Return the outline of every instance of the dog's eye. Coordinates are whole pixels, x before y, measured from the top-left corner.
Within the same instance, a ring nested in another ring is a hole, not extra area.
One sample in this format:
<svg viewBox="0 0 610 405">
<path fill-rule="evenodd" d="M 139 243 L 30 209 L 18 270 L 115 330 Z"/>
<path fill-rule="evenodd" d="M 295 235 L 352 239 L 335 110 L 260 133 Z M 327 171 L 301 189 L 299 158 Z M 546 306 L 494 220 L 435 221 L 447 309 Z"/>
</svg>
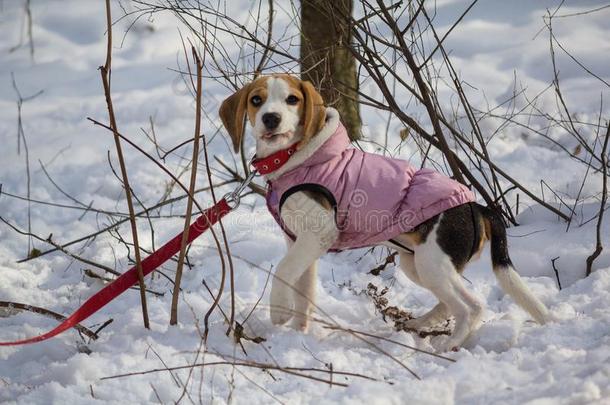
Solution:
<svg viewBox="0 0 610 405">
<path fill-rule="evenodd" d="M 262 98 L 259 96 L 253 96 L 250 100 L 251 104 L 254 106 L 258 106 L 262 104 Z"/>
<path fill-rule="evenodd" d="M 297 97 L 293 95 L 289 95 L 285 100 L 287 104 L 292 105 L 296 105 L 299 101 L 298 97 Z"/>
</svg>

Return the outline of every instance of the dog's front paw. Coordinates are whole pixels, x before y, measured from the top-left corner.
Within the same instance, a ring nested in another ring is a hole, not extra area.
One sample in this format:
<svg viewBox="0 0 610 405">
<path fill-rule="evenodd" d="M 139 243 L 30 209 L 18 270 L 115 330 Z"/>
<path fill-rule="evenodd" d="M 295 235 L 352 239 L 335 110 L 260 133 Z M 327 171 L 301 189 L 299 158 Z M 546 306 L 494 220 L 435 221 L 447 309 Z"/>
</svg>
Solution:
<svg viewBox="0 0 610 405">
<path fill-rule="evenodd" d="M 302 316 L 296 315 L 293 320 L 292 324 L 291 325 L 292 328 L 303 333 L 307 333 L 309 329 L 309 322 L 307 318 Z"/>
<path fill-rule="evenodd" d="M 271 322 L 276 325 L 282 325 L 288 322 L 293 316 L 293 300 L 287 287 L 281 286 L 273 286 L 271 291 L 270 302 L 270 314 Z"/>
<path fill-rule="evenodd" d="M 270 311 L 270 315 L 271 321 L 274 325 L 283 325 L 287 323 L 292 317 L 291 310 L 283 307 L 271 307 Z"/>
</svg>

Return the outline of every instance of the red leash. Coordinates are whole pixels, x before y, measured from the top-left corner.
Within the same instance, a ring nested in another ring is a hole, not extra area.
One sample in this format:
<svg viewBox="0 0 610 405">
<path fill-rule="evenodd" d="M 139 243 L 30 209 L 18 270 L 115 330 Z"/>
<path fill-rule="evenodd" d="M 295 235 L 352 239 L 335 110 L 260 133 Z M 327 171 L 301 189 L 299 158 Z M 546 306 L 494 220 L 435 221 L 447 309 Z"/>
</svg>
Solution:
<svg viewBox="0 0 610 405">
<path fill-rule="evenodd" d="M 75 312 L 54 329 L 42 335 L 27 339 L 11 342 L 0 342 L 0 346 L 11 346 L 29 344 L 46 340 L 55 336 L 71 328 L 86 319 L 128 289 L 138 283 L 137 267 L 132 268 L 91 297 Z M 221 200 L 215 205 L 208 209 L 194 222 L 190 225 L 187 242 L 189 244 L 223 217 L 232 210 L 227 200 L 237 202 L 239 196 L 234 192 Z M 142 261 L 142 270 L 144 276 L 148 275 L 178 252 L 181 244 L 182 233 L 180 233 L 152 254 Z"/>
<path fill-rule="evenodd" d="M 190 225 L 187 242 L 189 244 L 224 216 L 239 205 L 239 198 L 241 194 L 257 173 L 266 174 L 274 171 L 285 164 L 296 151 L 298 144 L 293 144 L 289 148 L 278 151 L 271 155 L 261 159 L 254 158 L 251 163 L 256 169 L 239 185 L 237 189 L 223 197 L 218 203 L 204 211 L 196 221 Z M 137 267 L 135 266 L 96 293 L 71 315 L 56 327 L 47 333 L 31 338 L 10 342 L 0 342 L 0 346 L 12 346 L 29 344 L 43 341 L 51 338 L 75 326 L 92 315 L 128 289 L 138 283 Z M 182 233 L 180 233 L 152 254 L 142 261 L 143 276 L 148 275 L 168 260 L 180 250 Z"/>
</svg>

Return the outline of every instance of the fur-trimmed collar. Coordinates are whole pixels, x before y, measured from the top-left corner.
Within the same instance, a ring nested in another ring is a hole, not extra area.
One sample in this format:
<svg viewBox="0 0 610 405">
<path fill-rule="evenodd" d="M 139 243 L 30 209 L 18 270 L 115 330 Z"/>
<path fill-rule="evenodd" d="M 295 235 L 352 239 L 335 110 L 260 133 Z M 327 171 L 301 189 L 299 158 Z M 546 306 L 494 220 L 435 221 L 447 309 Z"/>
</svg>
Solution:
<svg viewBox="0 0 610 405">
<path fill-rule="evenodd" d="M 326 107 L 326 122 L 324 126 L 316 135 L 311 138 L 310 142 L 303 146 L 297 151 L 292 156 L 284 165 L 274 172 L 265 175 L 266 179 L 271 181 L 292 170 L 304 163 L 308 159 L 313 156 L 316 151 L 336 132 L 340 124 L 340 117 L 338 111 L 331 107 Z"/>
</svg>

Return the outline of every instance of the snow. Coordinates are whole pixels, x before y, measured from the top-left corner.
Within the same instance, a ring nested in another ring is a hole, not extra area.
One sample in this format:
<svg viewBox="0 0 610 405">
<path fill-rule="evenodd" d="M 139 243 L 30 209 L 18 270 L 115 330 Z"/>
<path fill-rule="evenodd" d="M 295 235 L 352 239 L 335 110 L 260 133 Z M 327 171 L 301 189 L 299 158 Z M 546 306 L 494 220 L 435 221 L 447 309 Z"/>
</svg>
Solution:
<svg viewBox="0 0 610 405">
<path fill-rule="evenodd" d="M 419 380 L 367 342 L 315 322 L 309 334 L 271 325 L 267 309 L 269 289 L 264 289 L 269 271 L 281 259 L 285 241 L 258 196 L 246 196 L 241 207 L 224 220 L 235 262 L 237 319 L 243 321 L 263 293 L 262 300 L 246 323 L 246 334 L 268 339 L 259 345 L 244 341 L 247 356 L 225 335 L 226 325 L 218 312 L 211 317 L 207 353 L 196 355 L 201 340 L 197 329 L 212 301 L 201 280 L 216 290 L 220 282 L 220 263 L 211 234 L 202 235 L 189 252 L 193 268 L 185 271 L 178 327 L 168 327 L 172 285 L 158 275 L 148 281 L 149 288 L 166 294 L 162 297 L 148 296 L 151 330 L 143 330 L 138 292 L 130 290 L 83 323 L 94 330 L 108 319 L 114 319 L 95 342 L 84 343 L 74 330 L 37 345 L 0 348 L 0 402 L 31 404 L 176 402 L 190 373 L 186 370 L 112 379 L 102 377 L 194 363 L 236 358 L 285 366 L 326 368 L 363 374 L 376 381 L 333 375 L 333 381 L 350 384 L 345 389 L 269 370 L 224 366 L 197 367 L 191 377 L 185 401 L 210 403 L 366 403 L 371 404 L 506 403 L 553 404 L 610 403 L 610 255 L 606 249 L 595 262 L 593 275 L 584 278 L 585 259 L 594 249 L 595 215 L 599 209 L 600 175 L 588 173 L 574 223 L 567 232 L 565 223 L 521 194 L 519 225 L 508 230 L 511 253 L 516 266 L 536 295 L 550 308 L 556 321 L 542 327 L 535 324 L 501 290 L 491 274 L 488 253 L 467 269 L 468 288 L 487 305 L 482 326 L 459 352 L 447 354 L 454 362 L 420 354 L 386 341 L 367 339 L 421 376 Z M 23 104 L 22 118 L 30 155 L 32 199 L 115 212 L 127 211 L 121 187 L 108 165 L 107 150 L 116 170 L 117 166 L 111 134 L 85 120 L 88 116 L 104 122 L 108 120 L 98 68 L 105 59 L 105 30 L 103 1 L 33 1 L 35 54 L 32 62 L 26 45 L 10 52 L 21 36 L 23 15 L 22 2 L 0 1 L 0 184 L 0 215 L 22 230 L 27 229 L 27 203 L 8 195 L 26 196 L 24 151 L 17 155 L 17 96 L 10 81 L 12 73 L 24 98 L 44 89 L 41 95 Z M 177 21 L 170 14 L 156 14 L 153 19 L 140 19 L 120 44 L 129 19 L 116 23 L 112 91 L 120 131 L 155 156 L 155 150 L 140 128 L 149 129 L 152 116 L 159 143 L 166 149 L 193 136 L 194 103 L 175 68 L 184 66 Z M 514 78 L 533 96 L 552 80 L 546 33 L 536 37 L 546 7 L 553 11 L 558 1 L 481 2 L 447 40 L 461 77 L 479 90 L 470 95 L 477 106 L 500 103 L 513 92 Z M 434 305 L 434 298 L 391 266 L 378 278 L 366 273 L 384 260 L 386 249 L 376 249 L 372 254 L 363 249 L 324 257 L 319 266 L 317 317 L 346 328 L 372 333 L 423 349 L 432 349 L 431 340 L 396 331 L 381 319 L 364 291 L 369 282 L 389 287 L 389 302 L 420 315 Z M 69 314 L 104 284 L 83 275 L 89 266 L 57 253 L 20 264 L 15 262 L 28 254 L 28 240 L 3 224 L 0 228 L 0 300 L 22 302 Z M 489 150 L 497 164 L 540 195 L 542 178 L 572 204 L 585 176 L 585 168 L 539 135 L 522 136 L 520 129 L 511 126 L 490 141 Z M 607 60 L 610 28 L 607 9 L 594 14 L 555 20 L 555 34 L 585 65 L 607 81 L 610 77 Z M 111 224 L 108 217 L 100 213 L 31 203 L 32 231 L 45 239 L 52 232 L 55 242 L 66 242 Z M 609 89 L 558 53 L 563 90 L 572 110 L 584 120 L 595 120 L 601 96 L 607 101 Z M 156 166 L 124 144 L 132 187 L 146 207 L 157 203 L 170 183 Z M 212 153 L 234 162 L 226 137 L 215 133 L 220 123 L 215 111 L 229 91 L 211 80 L 204 81 L 205 127 Z M 72 252 L 118 270 L 128 269 L 127 251 L 106 232 L 89 243 L 70 246 Z M 0 342 L 32 336 L 51 329 L 57 322 L 28 312 L 6 317 L 0 312 Z M 153 236 L 146 220 L 138 222 L 143 248 L 157 247 L 182 229 L 182 218 L 158 218 Z M 444 32 L 468 2 L 449 0 L 438 1 L 439 32 Z M 383 139 L 386 117 L 365 109 L 366 133 L 370 139 Z M 602 6 L 598 1 L 567 1 L 561 12 L 567 14 Z M 169 156 L 167 166 L 174 171 L 191 155 L 187 147 Z M 246 2 L 231 3 L 233 15 L 239 22 L 248 19 Z M 164 216 L 184 212 L 184 201 L 158 211 Z M 81 203 L 71 201 L 50 182 L 39 161 L 57 184 Z M 480 123 L 484 131 L 494 130 L 501 123 L 491 118 Z M 602 229 L 604 247 L 610 246 L 610 226 L 607 220 Z M 208 185 L 204 168 L 199 171 L 198 187 Z M 417 159 L 412 149 L 404 148 L 398 156 Z M 551 260 L 555 262 L 563 289 L 559 292 Z M 547 106 L 555 102 L 551 92 L 539 100 Z M 212 202 L 206 192 L 198 198 L 204 208 Z M 289 21 L 280 4 L 277 24 Z M 222 309 L 229 310 L 228 289 L 222 299 Z M 172 277 L 175 265 L 170 262 L 162 270 Z M 129 241 L 129 229 L 125 224 L 118 231 Z M 550 136 L 569 142 L 556 128 Z M 48 249 L 44 242 L 34 241 L 36 249 Z M 232 189 L 227 185 L 216 190 L 219 195 Z M 609 110 L 605 102 L 602 109 L 607 120 Z M 115 17 L 121 9 L 113 3 Z M 240 52 L 234 43 L 231 54 Z"/>
</svg>

